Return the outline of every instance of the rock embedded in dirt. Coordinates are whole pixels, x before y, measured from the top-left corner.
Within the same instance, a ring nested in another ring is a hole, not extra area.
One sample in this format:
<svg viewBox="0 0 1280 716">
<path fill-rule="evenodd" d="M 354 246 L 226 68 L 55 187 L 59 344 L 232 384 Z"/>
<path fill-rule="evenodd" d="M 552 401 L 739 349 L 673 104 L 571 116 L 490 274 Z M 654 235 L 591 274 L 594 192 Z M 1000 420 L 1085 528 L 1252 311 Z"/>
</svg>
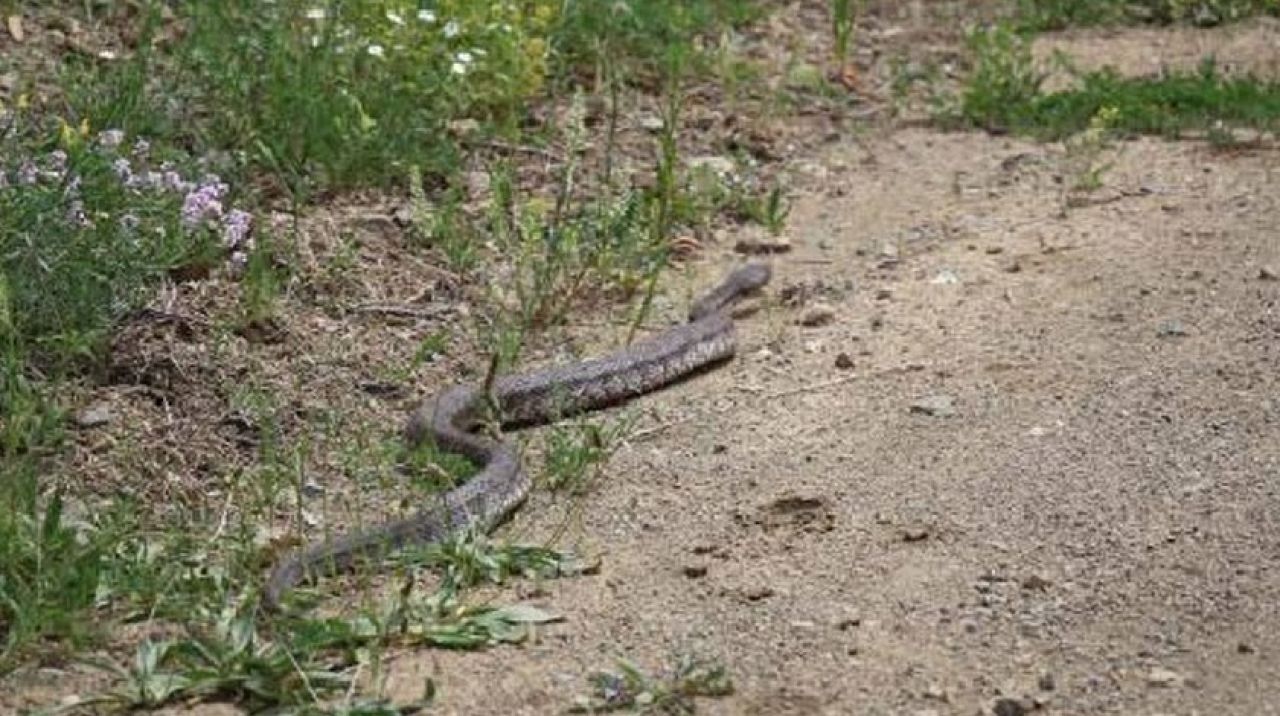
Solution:
<svg viewBox="0 0 1280 716">
<path fill-rule="evenodd" d="M 992 709 L 992 713 L 996 716 L 1023 716 L 1028 713 L 1030 709 L 1021 700 L 1008 698 L 1001 698 L 996 701 Z"/>
<path fill-rule="evenodd" d="M 917 525 L 908 527 L 901 530 L 900 535 L 903 542 L 919 542 L 928 539 L 931 533 L 929 527 Z"/>
<path fill-rule="evenodd" d="M 1053 674 L 1047 672 L 1044 673 L 1038 678 L 1037 685 L 1042 691 L 1053 691 L 1056 687 L 1056 682 Z"/>
<path fill-rule="evenodd" d="M 703 577 L 707 574 L 708 570 L 707 565 L 695 564 L 691 564 L 689 565 L 685 565 L 682 569 L 682 574 L 688 578 L 695 579 Z"/>
<path fill-rule="evenodd" d="M 829 324 L 835 320 L 835 310 L 829 305 L 822 303 L 815 303 L 806 310 L 801 316 L 799 320 L 800 324 L 807 327 L 819 327 Z"/>
<path fill-rule="evenodd" d="M 936 394 L 919 399 L 910 404 L 909 411 L 914 414 L 921 414 L 936 417 L 953 417 L 956 413 L 954 397 L 943 394 Z"/>
<path fill-rule="evenodd" d="M 1280 280 L 1280 274 L 1275 267 L 1265 265 L 1259 268 L 1258 279 L 1266 281 L 1273 281 Z"/>
<path fill-rule="evenodd" d="M 1183 337 L 1187 335 L 1187 329 L 1181 321 L 1175 319 L 1164 322 L 1157 328 L 1157 336 L 1164 338 Z"/>
<path fill-rule="evenodd" d="M 848 370 L 854 368 L 855 364 L 853 359 L 847 352 L 840 352 L 836 357 L 834 363 L 835 367 L 842 370 Z"/>
<path fill-rule="evenodd" d="M 1185 677 L 1177 672 L 1161 667 L 1156 667 L 1149 672 L 1146 678 L 1148 686 L 1159 688 L 1164 688 L 1180 686 L 1185 682 Z"/>
<path fill-rule="evenodd" d="M 80 428 L 87 429 L 102 426 L 112 421 L 114 417 L 109 406 L 105 403 L 97 403 L 77 412 L 73 418 L 74 424 Z"/>
</svg>

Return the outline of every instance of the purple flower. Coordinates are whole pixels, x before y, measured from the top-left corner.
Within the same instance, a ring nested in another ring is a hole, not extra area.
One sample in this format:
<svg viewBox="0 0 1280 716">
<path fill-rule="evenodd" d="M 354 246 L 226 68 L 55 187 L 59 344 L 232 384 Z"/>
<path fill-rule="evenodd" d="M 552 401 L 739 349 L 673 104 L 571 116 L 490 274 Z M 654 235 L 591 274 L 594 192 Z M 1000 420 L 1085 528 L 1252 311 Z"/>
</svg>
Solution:
<svg viewBox="0 0 1280 716">
<path fill-rule="evenodd" d="M 251 248 L 251 243 L 249 235 L 252 225 L 252 215 L 242 210 L 235 209 L 227 213 L 223 220 L 223 237 L 225 246 L 229 249 L 240 249 Z"/>
<path fill-rule="evenodd" d="M 196 227 L 208 219 L 216 219 L 222 216 L 223 210 L 221 198 L 227 186 L 220 183 L 203 183 L 189 192 L 184 199 L 181 215 L 181 221 L 183 226 L 189 229 Z"/>
</svg>

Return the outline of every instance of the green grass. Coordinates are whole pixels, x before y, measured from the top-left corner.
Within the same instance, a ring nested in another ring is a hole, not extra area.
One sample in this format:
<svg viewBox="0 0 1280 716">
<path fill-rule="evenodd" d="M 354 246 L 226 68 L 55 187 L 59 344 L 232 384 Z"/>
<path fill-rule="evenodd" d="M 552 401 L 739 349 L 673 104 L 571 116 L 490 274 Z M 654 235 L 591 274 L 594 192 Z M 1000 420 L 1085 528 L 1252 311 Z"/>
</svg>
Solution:
<svg viewBox="0 0 1280 716">
<path fill-rule="evenodd" d="M 1280 0 L 1017 0 L 1016 15 L 1020 28 L 1033 31 L 1060 30 L 1068 27 L 1102 25 L 1141 22 L 1166 23 L 1190 23 L 1198 25 L 1212 25 L 1239 20 L 1261 14 L 1280 15 Z"/>
<path fill-rule="evenodd" d="M 1126 78 L 1108 69 L 1078 75 L 1074 88 L 1053 92 L 1042 91 L 1044 73 L 1034 65 L 1027 40 L 1002 27 L 977 32 L 969 39 L 975 65 L 958 99 L 957 119 L 965 124 L 993 131 L 1012 132 L 1047 139 L 1060 139 L 1088 129 L 1093 118 L 1105 109 L 1109 116 L 1109 129 L 1115 133 L 1152 134 L 1173 137 L 1190 130 L 1217 131 L 1221 125 L 1274 131 L 1280 122 L 1280 82 L 1249 77 L 1229 77 L 1222 74 L 1212 60 L 1206 60 L 1195 73 L 1170 73 L 1158 78 Z"/>
</svg>

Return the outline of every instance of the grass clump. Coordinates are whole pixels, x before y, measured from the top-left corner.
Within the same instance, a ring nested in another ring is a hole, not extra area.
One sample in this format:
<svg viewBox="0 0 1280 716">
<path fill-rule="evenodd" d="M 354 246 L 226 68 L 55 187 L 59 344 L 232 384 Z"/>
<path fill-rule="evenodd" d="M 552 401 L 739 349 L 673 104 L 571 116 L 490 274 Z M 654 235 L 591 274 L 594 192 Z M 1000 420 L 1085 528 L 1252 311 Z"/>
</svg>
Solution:
<svg viewBox="0 0 1280 716">
<path fill-rule="evenodd" d="M 696 713 L 696 699 L 700 697 L 711 698 L 723 697 L 733 693 L 733 684 L 724 666 L 718 662 L 683 657 L 670 673 L 657 678 L 646 675 L 639 667 L 625 660 L 619 661 L 617 672 L 598 672 L 589 677 L 593 687 L 592 696 L 579 698 L 569 712 L 575 713 L 608 713 L 622 711 L 644 714 L 675 714 L 684 715 Z"/>
<path fill-rule="evenodd" d="M 1280 15 L 1280 2 L 1272 0 L 1018 0 L 1017 16 L 1020 28 L 1032 31 L 1052 31 L 1071 27 L 1143 22 L 1164 24 L 1185 23 L 1207 26 L 1236 21 L 1261 14 Z"/>
<path fill-rule="evenodd" d="M 1107 111 L 1109 128 L 1117 133 L 1152 134 L 1174 137 L 1187 130 L 1210 130 L 1225 125 L 1274 130 L 1280 120 L 1280 83 L 1249 77 L 1224 76 L 1210 58 L 1194 73 L 1171 73 L 1159 78 L 1126 78 L 1109 69 L 1078 75 L 1075 88 L 1048 93 L 1041 90 L 1045 74 L 1033 61 L 1028 41 L 1003 25 L 971 34 L 969 45 L 974 58 L 974 67 L 960 96 L 955 118 L 964 124 L 1000 132 L 1010 132 L 1057 140 L 1088 129 L 1100 112 Z"/>
</svg>

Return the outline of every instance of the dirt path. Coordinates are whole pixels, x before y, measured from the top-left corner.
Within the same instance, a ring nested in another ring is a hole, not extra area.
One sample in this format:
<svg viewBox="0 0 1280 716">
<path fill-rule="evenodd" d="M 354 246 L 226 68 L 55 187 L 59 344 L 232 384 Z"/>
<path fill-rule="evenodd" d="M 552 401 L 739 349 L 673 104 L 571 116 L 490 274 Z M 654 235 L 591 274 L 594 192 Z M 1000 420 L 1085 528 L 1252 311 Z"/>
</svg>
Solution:
<svg viewBox="0 0 1280 716">
<path fill-rule="evenodd" d="M 622 448 L 598 489 L 585 500 L 580 534 L 605 557 L 600 575 L 548 582 L 533 597 L 569 618 L 529 647 L 476 654 L 408 654 L 394 664 L 393 690 L 409 697 L 433 674 L 450 713 L 549 713 L 583 690 L 582 675 L 623 656 L 655 670 L 684 653 L 717 655 L 736 677 L 737 695 L 705 703 L 707 714 L 989 713 L 1000 697 L 1047 704 L 1053 713 L 1280 713 L 1280 492 L 1280 281 L 1266 279 L 1280 264 L 1280 184 L 1274 150 L 1217 155 L 1207 145 L 1146 140 L 1125 143 L 1093 206 L 1073 208 L 1063 218 L 1052 147 L 983 136 L 906 130 L 866 144 L 836 144 L 812 162 L 790 225 L 798 248 L 778 261 L 774 290 L 805 285 L 835 309 L 835 321 L 816 329 L 793 325 L 802 310 L 774 308 L 745 321 L 741 356 L 729 367 L 641 402 L 665 421 L 691 421 Z M 535 501 L 511 527 L 516 533 L 546 534 L 562 521 L 556 507 Z M 852 370 L 834 366 L 841 351 L 853 359 Z"/>
</svg>

